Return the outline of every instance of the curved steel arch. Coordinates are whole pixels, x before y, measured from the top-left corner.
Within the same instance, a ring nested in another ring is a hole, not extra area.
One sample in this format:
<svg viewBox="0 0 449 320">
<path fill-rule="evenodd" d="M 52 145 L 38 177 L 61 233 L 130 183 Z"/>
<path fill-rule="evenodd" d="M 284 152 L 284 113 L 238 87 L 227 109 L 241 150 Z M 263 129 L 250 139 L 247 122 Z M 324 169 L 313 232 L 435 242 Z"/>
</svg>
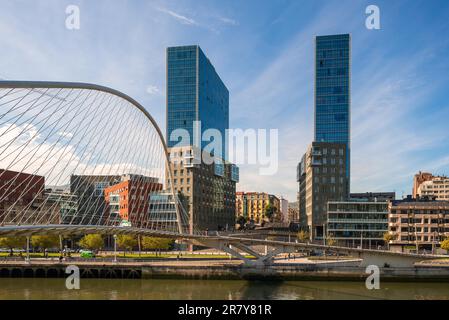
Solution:
<svg viewBox="0 0 449 320">
<path fill-rule="evenodd" d="M 167 170 L 169 175 L 170 183 L 169 183 L 172 195 L 175 199 L 175 195 L 173 183 L 173 174 L 169 167 L 170 160 L 169 158 L 168 149 L 161 131 L 157 123 L 148 111 L 137 101 L 128 95 L 115 89 L 108 87 L 89 83 L 73 82 L 38 81 L 18 81 L 0 80 L 0 89 L 14 89 L 19 88 L 42 89 L 40 88 L 56 89 L 60 88 L 67 89 L 82 89 L 105 92 L 119 97 L 127 101 L 140 110 L 147 118 L 156 130 L 163 147 L 166 160 Z M 175 205 L 176 214 L 178 221 L 178 229 L 181 234 L 183 233 L 182 224 L 182 220 L 179 209 L 179 205 Z"/>
</svg>

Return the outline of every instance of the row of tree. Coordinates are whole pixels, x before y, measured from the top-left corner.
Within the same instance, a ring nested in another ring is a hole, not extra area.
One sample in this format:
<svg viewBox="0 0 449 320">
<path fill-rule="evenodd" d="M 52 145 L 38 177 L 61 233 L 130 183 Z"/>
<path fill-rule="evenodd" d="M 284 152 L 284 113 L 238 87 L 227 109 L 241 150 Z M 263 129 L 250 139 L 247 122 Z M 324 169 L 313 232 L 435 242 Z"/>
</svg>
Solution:
<svg viewBox="0 0 449 320">
<path fill-rule="evenodd" d="M 390 241 L 394 240 L 397 238 L 397 234 L 387 232 L 383 234 L 383 239 L 385 243 L 388 247 L 389 249 L 389 245 Z M 300 242 L 305 242 L 309 241 L 309 234 L 307 231 L 301 230 L 297 233 L 297 237 Z M 443 250 L 447 250 L 449 253 L 449 237 L 448 237 L 440 243 L 440 246 Z M 332 246 L 337 242 L 331 237 L 329 235 L 326 239 L 326 244 L 330 246 Z"/>
<path fill-rule="evenodd" d="M 301 230 L 297 233 L 297 239 L 301 242 L 308 242 L 310 237 L 309 233 L 307 231 Z M 332 237 L 331 236 L 327 236 L 326 239 L 326 245 L 332 246 L 336 244 L 336 240 Z"/>
<path fill-rule="evenodd" d="M 60 239 L 59 236 L 31 236 L 31 244 L 33 247 L 45 249 L 59 247 L 60 243 Z M 0 240 L 0 248 L 7 248 L 11 249 L 18 248 L 23 248 L 26 244 L 26 237 L 2 237 Z"/>
<path fill-rule="evenodd" d="M 145 250 L 168 250 L 172 248 L 174 244 L 174 240 L 165 238 L 145 237 L 139 237 L 128 235 L 118 235 L 116 240 L 118 247 L 124 250 L 133 250 L 133 248 L 138 247 Z M 42 236 L 31 236 L 31 244 L 34 248 L 47 249 L 60 247 L 60 236 L 44 235 Z M 93 250 L 99 250 L 105 248 L 105 240 L 103 236 L 99 234 L 88 234 L 81 238 L 78 244 L 81 248 Z M 23 248 L 26 244 L 26 237 L 4 237 L 0 239 L 0 248 L 8 248 L 12 249 L 17 248 Z"/>
<path fill-rule="evenodd" d="M 169 250 L 173 248 L 174 243 L 173 239 L 150 237 L 145 236 L 140 238 L 135 236 L 127 235 L 118 235 L 116 241 L 118 247 L 124 250 L 133 250 L 133 248 L 138 247 L 145 250 Z M 78 243 L 80 247 L 93 250 L 101 250 L 104 246 L 104 241 L 103 237 L 99 234 L 90 234 L 83 237 Z"/>
<path fill-rule="evenodd" d="M 263 215 L 267 218 L 269 222 L 273 222 L 274 221 L 276 216 L 278 213 L 277 208 L 270 203 L 268 203 L 265 207 L 263 211 Z M 249 222 L 249 218 L 248 218 L 241 215 L 236 218 L 236 224 L 238 224 L 241 230 L 244 227 L 247 222 Z"/>
<path fill-rule="evenodd" d="M 397 235 L 396 233 L 392 233 L 386 232 L 383 237 L 384 240 L 388 247 L 390 241 L 397 239 Z M 449 237 L 440 242 L 440 245 L 441 249 L 446 250 L 447 250 L 449 254 Z"/>
</svg>

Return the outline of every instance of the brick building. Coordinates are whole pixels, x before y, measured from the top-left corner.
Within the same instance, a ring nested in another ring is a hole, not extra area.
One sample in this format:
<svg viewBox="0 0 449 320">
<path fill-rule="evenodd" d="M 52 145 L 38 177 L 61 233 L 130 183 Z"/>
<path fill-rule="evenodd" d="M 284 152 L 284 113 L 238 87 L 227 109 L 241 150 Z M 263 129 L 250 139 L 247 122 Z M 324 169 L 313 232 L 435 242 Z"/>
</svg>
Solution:
<svg viewBox="0 0 449 320">
<path fill-rule="evenodd" d="M 149 208 L 150 194 L 162 190 L 163 186 L 159 183 L 157 178 L 138 175 L 123 175 L 121 181 L 104 189 L 104 194 L 106 205 L 106 210 L 109 221 L 114 220 L 122 222 L 129 222 L 134 227 L 145 227 L 149 220 Z"/>
</svg>

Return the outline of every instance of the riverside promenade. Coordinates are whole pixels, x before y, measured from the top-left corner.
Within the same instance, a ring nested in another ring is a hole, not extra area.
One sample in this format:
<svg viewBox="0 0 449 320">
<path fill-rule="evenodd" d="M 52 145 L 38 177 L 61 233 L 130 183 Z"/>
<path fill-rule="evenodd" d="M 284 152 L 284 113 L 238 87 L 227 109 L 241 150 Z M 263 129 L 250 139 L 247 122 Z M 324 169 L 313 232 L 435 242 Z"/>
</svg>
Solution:
<svg viewBox="0 0 449 320">
<path fill-rule="evenodd" d="M 29 262 L 22 260 L 16 260 L 0 259 L 0 277 L 13 278 L 60 278 L 67 277 L 66 268 L 71 265 L 79 266 L 81 278 L 114 278 L 137 279 L 192 279 L 215 280 L 320 280 L 361 281 L 369 275 L 364 267 L 360 267 L 360 260 L 351 258 L 326 260 L 310 260 L 306 257 L 300 257 L 293 259 L 278 259 L 272 264 L 264 266 L 254 266 L 248 265 L 239 260 L 229 259 L 209 259 L 205 258 L 201 259 L 167 259 L 163 258 L 142 260 L 132 259 L 121 259 L 115 262 L 110 259 L 93 259 L 89 260 L 73 259 L 61 262 L 57 259 L 33 259 Z M 388 281 L 449 281 L 449 263 L 435 262 L 417 263 L 413 268 L 379 268 L 382 279 Z"/>
</svg>

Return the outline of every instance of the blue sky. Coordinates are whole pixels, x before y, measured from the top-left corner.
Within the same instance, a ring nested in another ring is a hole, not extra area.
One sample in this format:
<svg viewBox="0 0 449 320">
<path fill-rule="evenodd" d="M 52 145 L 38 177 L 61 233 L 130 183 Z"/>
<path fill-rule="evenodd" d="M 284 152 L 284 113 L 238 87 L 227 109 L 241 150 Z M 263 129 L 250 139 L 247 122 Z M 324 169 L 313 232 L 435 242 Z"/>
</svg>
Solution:
<svg viewBox="0 0 449 320">
<path fill-rule="evenodd" d="M 313 136 L 313 39 L 317 34 L 352 33 L 352 191 L 396 191 L 399 197 L 411 192 L 413 174 L 422 169 L 439 174 L 449 174 L 449 20 L 449 1 L 297 1 L 197 1 L 106 1 L 17 0 L 0 2 L 0 77 L 6 79 L 80 81 L 106 85 L 126 93 L 143 103 L 165 130 L 165 47 L 174 45 L 199 44 L 213 63 L 230 92 L 230 123 L 232 128 L 279 128 L 279 170 L 277 176 L 260 176 L 256 166 L 242 166 L 239 190 L 265 191 L 285 196 L 292 201 L 296 199 L 296 165 Z M 65 28 L 66 7 L 71 4 L 79 5 L 81 12 L 81 30 L 71 31 Z M 378 5 L 381 15 L 381 30 L 365 29 L 365 7 L 370 4 Z"/>
</svg>

